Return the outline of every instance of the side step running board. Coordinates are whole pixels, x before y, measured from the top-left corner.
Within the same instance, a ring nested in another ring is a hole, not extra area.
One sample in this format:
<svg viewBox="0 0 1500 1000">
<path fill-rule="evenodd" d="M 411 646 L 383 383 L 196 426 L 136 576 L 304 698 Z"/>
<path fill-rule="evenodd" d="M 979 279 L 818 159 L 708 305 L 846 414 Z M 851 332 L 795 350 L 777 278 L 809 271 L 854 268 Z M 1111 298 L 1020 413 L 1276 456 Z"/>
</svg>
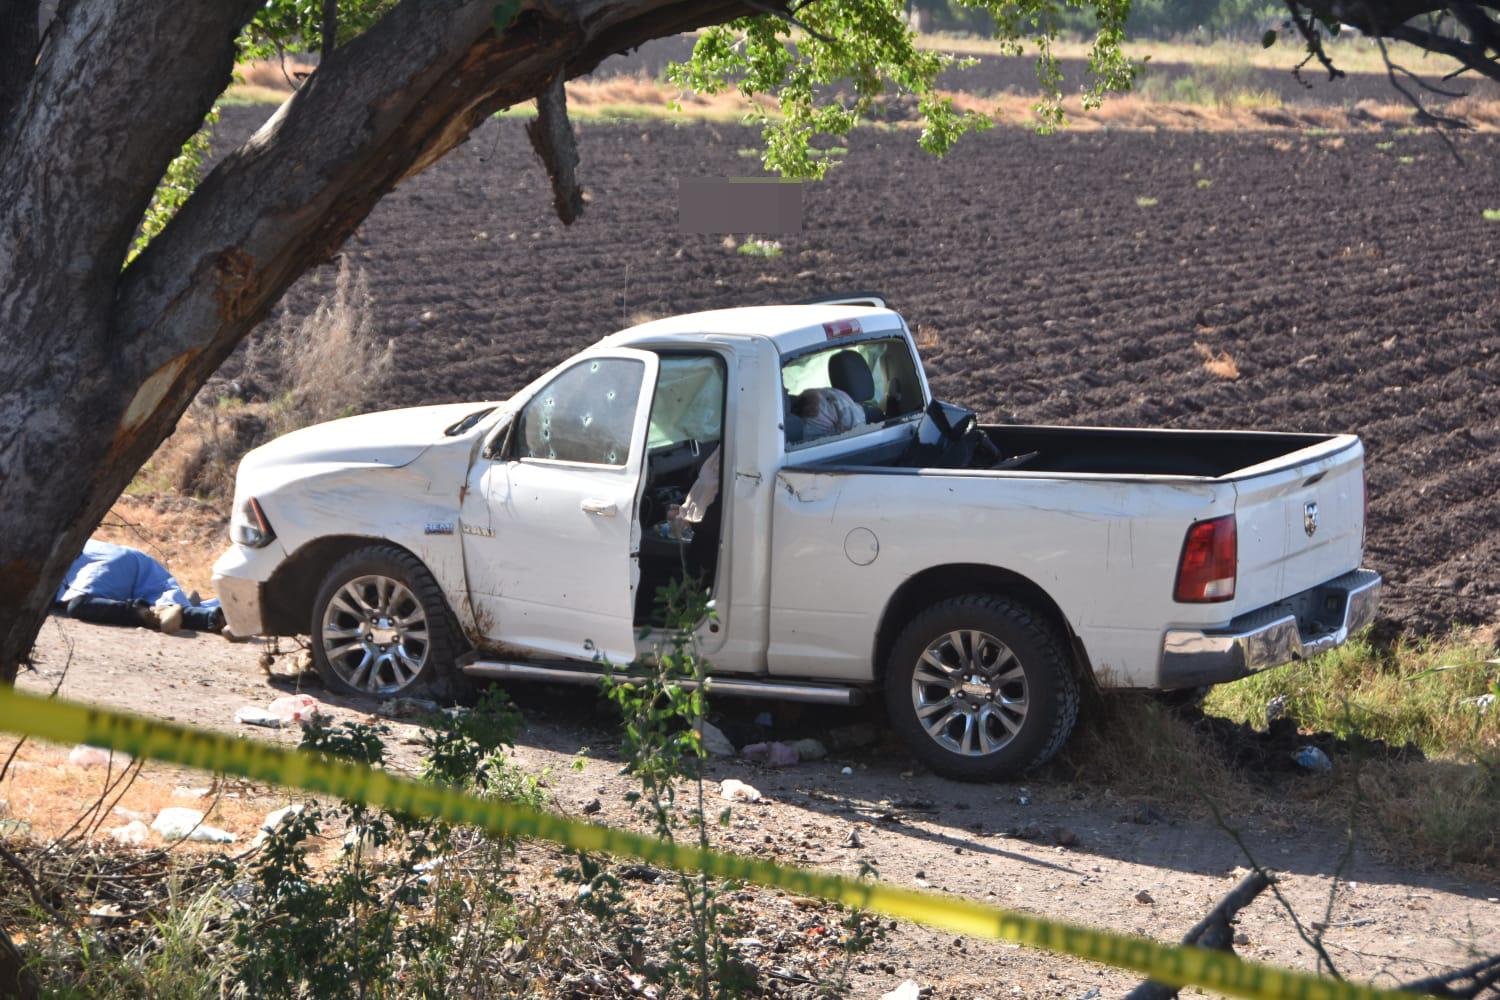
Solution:
<svg viewBox="0 0 1500 1000">
<path fill-rule="evenodd" d="M 865 692 L 857 688 L 841 686 L 717 677 L 709 677 L 704 685 L 710 693 L 723 696 L 848 706 L 862 704 Z M 586 667 L 558 667 L 479 660 L 466 664 L 462 669 L 467 675 L 494 680 L 517 680 L 594 686 L 604 674 L 599 670 Z M 694 687 L 696 681 L 682 681 L 684 687 Z"/>
</svg>

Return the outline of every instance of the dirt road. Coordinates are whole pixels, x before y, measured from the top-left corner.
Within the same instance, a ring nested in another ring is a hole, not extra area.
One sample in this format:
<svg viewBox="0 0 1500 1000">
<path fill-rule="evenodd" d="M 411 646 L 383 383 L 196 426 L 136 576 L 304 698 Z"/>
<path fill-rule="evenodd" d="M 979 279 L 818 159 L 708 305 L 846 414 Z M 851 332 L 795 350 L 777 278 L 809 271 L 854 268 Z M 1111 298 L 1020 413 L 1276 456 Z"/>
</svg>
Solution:
<svg viewBox="0 0 1500 1000">
<path fill-rule="evenodd" d="M 731 826 L 718 834 L 725 848 L 850 874 L 866 859 L 892 884 L 919 885 L 1068 920 L 1174 940 L 1199 919 L 1244 873 L 1245 855 L 1194 803 L 1147 809 L 1120 796 L 1083 791 L 1058 777 L 1044 776 L 1025 785 L 966 786 L 929 775 L 903 753 L 884 744 L 874 749 L 835 752 L 829 759 L 775 772 L 734 760 L 711 762 L 710 777 L 746 780 L 766 794 L 765 803 L 737 806 Z M 22 676 L 22 688 L 50 691 L 66 666 L 61 695 L 243 735 L 292 742 L 293 734 L 235 726 L 234 711 L 244 704 L 265 704 L 290 686 L 269 681 L 256 663 L 262 647 L 205 636 L 172 637 L 54 619 L 42 631 L 36 672 Z M 1332 909 L 1326 947 L 1345 975 L 1391 983 L 1500 949 L 1500 889 L 1442 875 L 1395 868 L 1356 852 Z M 908 978 L 935 988 L 936 997 L 1120 996 L 1133 981 L 1114 972 L 1003 945 L 961 940 L 902 924 L 856 970 L 854 996 L 878 996 Z M 556 808 L 575 815 L 597 798 L 602 822 L 633 824 L 612 716 L 584 689 L 516 687 L 513 693 L 528 722 L 514 754 L 524 768 L 547 772 Z M 1324 920 L 1330 881 L 1347 843 L 1339 830 L 1296 828 L 1282 802 L 1266 801 L 1264 810 L 1227 817 L 1262 863 L 1285 874 L 1283 893 L 1306 920 Z M 1265 895 L 1241 917 L 1244 956 L 1308 969 L 1315 964 L 1281 907 Z M 808 914 L 782 894 L 758 892 L 744 906 L 759 937 L 811 933 Z M 370 720 L 376 703 L 332 697 L 314 685 L 308 689 L 336 720 Z M 815 736 L 864 717 L 821 710 L 777 725 Z M 393 766 L 409 767 L 414 759 L 411 724 L 382 719 L 392 727 Z M 547 862 L 549 849 L 529 845 L 522 853 Z M 273 805 L 282 793 L 266 788 L 261 805 Z M 857 828 L 862 848 L 842 846 Z"/>
</svg>

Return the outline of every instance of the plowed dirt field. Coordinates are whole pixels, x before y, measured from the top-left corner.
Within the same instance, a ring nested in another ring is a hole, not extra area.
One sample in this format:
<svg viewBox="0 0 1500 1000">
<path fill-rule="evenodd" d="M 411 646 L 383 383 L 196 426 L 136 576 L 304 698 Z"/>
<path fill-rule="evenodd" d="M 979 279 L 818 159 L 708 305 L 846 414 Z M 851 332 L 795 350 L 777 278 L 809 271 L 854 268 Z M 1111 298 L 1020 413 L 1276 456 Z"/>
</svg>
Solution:
<svg viewBox="0 0 1500 1000">
<path fill-rule="evenodd" d="M 517 120 L 494 120 L 453 154 L 385 199 L 344 250 L 369 276 L 380 334 L 395 340 L 399 370 L 371 406 L 504 397 L 577 349 L 639 318 L 707 308 L 800 299 L 831 289 L 880 288 L 916 329 L 935 392 L 998 421 L 1359 432 L 1370 450 L 1370 563 L 1388 576 L 1384 613 L 1418 631 L 1500 618 L 1500 357 L 1500 225 L 1482 213 L 1500 207 L 1500 142 L 1493 137 L 1459 139 L 1460 163 L 1432 135 L 1106 132 L 1046 137 L 1006 128 L 967 140 L 943 162 L 920 152 L 913 131 L 860 130 L 848 140 L 849 158 L 826 182 L 805 188 L 805 232 L 780 239 L 780 257 L 746 256 L 722 237 L 677 233 L 676 178 L 758 173 L 756 132 L 736 126 L 650 122 L 580 125 L 581 176 L 593 199 L 582 221 L 566 229 L 551 214 L 546 180 Z M 331 287 L 331 267 L 297 285 L 283 308 L 301 316 Z M 263 108 L 227 110 L 220 140 L 237 143 L 268 113 Z M 274 378 L 234 362 L 227 373 L 253 383 Z"/>
</svg>

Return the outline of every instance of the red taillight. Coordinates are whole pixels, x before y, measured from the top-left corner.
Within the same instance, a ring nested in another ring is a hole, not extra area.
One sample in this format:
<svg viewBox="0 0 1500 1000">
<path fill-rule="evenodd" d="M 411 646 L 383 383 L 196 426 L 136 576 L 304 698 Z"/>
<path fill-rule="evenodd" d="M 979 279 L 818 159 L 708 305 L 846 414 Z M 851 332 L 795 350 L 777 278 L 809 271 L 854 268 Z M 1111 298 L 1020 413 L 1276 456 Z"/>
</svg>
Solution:
<svg viewBox="0 0 1500 1000">
<path fill-rule="evenodd" d="M 1176 601 L 1186 603 L 1205 603 L 1226 601 L 1234 598 L 1237 568 L 1237 533 L 1235 516 L 1231 514 L 1210 520 L 1195 523 L 1189 528 L 1184 543 L 1178 569 L 1174 597 Z"/>
</svg>

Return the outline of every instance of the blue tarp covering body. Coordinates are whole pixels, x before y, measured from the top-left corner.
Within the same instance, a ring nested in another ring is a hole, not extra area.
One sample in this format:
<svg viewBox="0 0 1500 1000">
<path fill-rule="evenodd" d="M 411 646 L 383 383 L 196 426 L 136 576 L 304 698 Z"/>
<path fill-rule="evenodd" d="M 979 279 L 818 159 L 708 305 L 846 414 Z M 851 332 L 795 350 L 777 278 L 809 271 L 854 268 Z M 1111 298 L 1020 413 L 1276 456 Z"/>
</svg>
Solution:
<svg viewBox="0 0 1500 1000">
<path fill-rule="evenodd" d="M 165 603 L 191 606 L 190 600 L 170 573 L 162 564 L 139 550 L 90 539 L 85 545 L 83 553 L 73 562 L 56 597 L 57 603 L 65 603 L 81 595 L 120 601 L 143 601 L 152 606 Z M 202 606 L 217 606 L 217 601 L 207 601 Z"/>
</svg>

